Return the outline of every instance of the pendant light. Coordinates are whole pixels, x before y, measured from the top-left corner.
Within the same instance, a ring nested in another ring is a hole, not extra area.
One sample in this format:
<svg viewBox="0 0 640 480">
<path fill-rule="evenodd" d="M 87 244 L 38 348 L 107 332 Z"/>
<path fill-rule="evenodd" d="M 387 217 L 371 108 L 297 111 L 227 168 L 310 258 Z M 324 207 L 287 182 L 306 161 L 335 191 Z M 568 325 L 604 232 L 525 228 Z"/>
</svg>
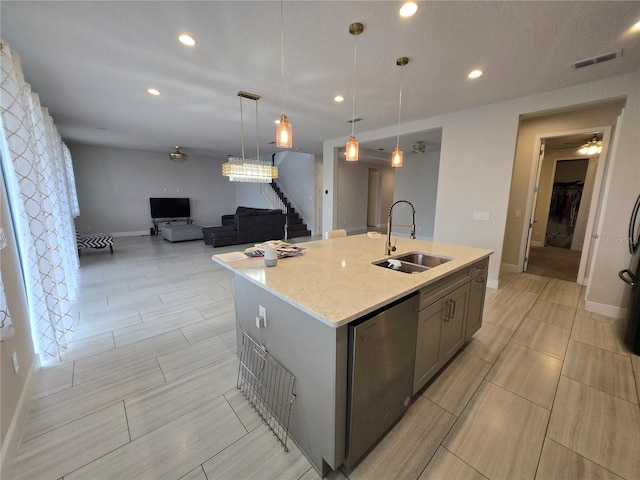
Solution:
<svg viewBox="0 0 640 480">
<path fill-rule="evenodd" d="M 351 135 L 349 140 L 346 145 L 346 160 L 351 162 L 358 161 L 359 151 L 359 143 L 356 141 L 354 133 L 355 115 L 355 92 L 356 78 L 357 40 L 357 36 L 363 32 L 364 28 L 363 23 L 352 23 L 349 27 L 349 33 L 354 36 L 354 46 L 353 69 L 352 107 L 351 130 Z"/>
<path fill-rule="evenodd" d="M 285 96 L 284 89 L 285 80 L 284 57 L 284 31 L 283 8 L 283 0 L 280 1 L 281 10 L 281 67 L 282 89 L 282 114 L 279 122 L 276 128 L 276 147 L 281 148 L 292 148 L 292 126 L 284 112 L 285 110 Z"/>
<path fill-rule="evenodd" d="M 401 57 L 396 60 L 396 65 L 400 66 L 401 69 L 400 78 L 399 101 L 398 112 L 397 139 L 397 143 L 394 151 L 392 155 L 391 163 L 392 167 L 403 167 L 403 153 L 399 146 L 400 127 L 401 117 L 402 95 L 402 75 L 404 66 L 408 64 L 410 58 L 406 57 Z"/>
<path fill-rule="evenodd" d="M 258 119 L 258 101 L 261 97 L 255 94 L 241 91 L 237 94 L 240 98 L 241 137 L 242 158 L 233 157 L 228 159 L 228 161 L 222 165 L 222 175 L 229 177 L 229 181 L 255 183 L 270 183 L 273 179 L 278 177 L 278 171 L 277 167 L 273 166 L 270 161 L 264 161 L 260 159 L 259 150 Z M 243 98 L 249 99 L 255 101 L 256 109 L 256 159 L 245 159 L 244 141 L 243 102 Z"/>
</svg>

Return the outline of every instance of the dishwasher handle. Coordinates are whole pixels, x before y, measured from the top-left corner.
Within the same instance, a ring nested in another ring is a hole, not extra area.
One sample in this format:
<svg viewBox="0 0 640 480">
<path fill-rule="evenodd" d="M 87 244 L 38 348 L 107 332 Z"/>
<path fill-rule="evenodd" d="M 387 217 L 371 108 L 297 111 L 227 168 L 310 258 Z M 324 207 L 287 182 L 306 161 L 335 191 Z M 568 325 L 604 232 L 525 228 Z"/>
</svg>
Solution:
<svg viewBox="0 0 640 480">
<path fill-rule="evenodd" d="M 638 282 L 640 282 L 640 278 L 633 274 L 629 269 L 625 269 L 625 270 L 620 271 L 618 275 L 624 282 L 632 286 L 633 287 L 635 287 Z"/>
</svg>

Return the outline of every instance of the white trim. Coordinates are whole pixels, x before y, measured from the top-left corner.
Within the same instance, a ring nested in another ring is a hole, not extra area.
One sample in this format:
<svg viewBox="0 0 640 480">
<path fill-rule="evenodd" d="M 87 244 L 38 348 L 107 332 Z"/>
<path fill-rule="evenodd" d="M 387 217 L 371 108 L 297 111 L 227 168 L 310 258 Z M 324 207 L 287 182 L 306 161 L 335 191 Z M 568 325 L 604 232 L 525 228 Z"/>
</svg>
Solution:
<svg viewBox="0 0 640 480">
<path fill-rule="evenodd" d="M 586 311 L 618 319 L 623 319 L 627 318 L 628 314 L 628 309 L 626 308 L 589 301 L 585 301 L 585 309 Z"/>
<path fill-rule="evenodd" d="M 520 273 L 520 271 L 518 267 L 518 265 L 502 263 L 501 264 L 500 270 L 504 272 L 513 273 Z"/>
<path fill-rule="evenodd" d="M 530 245 L 532 247 L 544 247 L 544 241 L 532 241 Z"/>
<path fill-rule="evenodd" d="M 32 397 L 33 381 L 33 372 L 40 367 L 39 356 L 36 354 L 26 377 L 25 382 L 14 413 L 5 438 L 3 440 L 2 449 L 0 455 L 0 463 L 1 467 L 0 478 L 9 478 L 12 471 L 15 458 L 25 425 L 30 403 Z"/>
<path fill-rule="evenodd" d="M 499 288 L 498 287 L 499 281 L 494 279 L 488 279 L 487 282 L 487 288 L 495 290 Z"/>
</svg>

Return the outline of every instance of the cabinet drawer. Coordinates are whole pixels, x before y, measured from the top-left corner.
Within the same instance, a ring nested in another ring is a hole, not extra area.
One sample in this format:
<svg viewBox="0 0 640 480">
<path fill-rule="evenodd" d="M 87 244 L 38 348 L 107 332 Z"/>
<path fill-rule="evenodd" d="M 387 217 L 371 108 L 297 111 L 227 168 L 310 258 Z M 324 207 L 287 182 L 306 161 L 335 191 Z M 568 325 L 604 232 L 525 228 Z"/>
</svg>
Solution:
<svg viewBox="0 0 640 480">
<path fill-rule="evenodd" d="M 466 268 L 459 272 L 455 273 L 431 286 L 423 288 L 420 292 L 420 302 L 419 309 L 422 310 L 441 298 L 468 282 L 470 278 L 470 272 L 469 268 Z"/>
<path fill-rule="evenodd" d="M 470 273 L 471 279 L 487 273 L 489 264 L 489 259 L 488 257 L 475 263 L 470 269 Z"/>
</svg>

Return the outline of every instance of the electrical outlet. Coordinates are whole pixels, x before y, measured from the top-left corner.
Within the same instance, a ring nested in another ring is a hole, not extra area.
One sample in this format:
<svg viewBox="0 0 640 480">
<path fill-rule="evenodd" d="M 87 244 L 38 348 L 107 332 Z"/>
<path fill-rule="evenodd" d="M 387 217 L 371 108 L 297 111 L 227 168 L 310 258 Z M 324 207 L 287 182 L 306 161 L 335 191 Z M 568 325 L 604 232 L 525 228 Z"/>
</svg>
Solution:
<svg viewBox="0 0 640 480">
<path fill-rule="evenodd" d="M 14 350 L 11 357 L 12 357 L 13 364 L 14 374 L 17 374 L 19 370 L 19 364 L 17 354 Z"/>
<path fill-rule="evenodd" d="M 266 327 L 267 323 L 267 317 L 266 308 L 263 306 L 259 305 L 259 316 L 263 318 L 263 327 Z"/>
</svg>

